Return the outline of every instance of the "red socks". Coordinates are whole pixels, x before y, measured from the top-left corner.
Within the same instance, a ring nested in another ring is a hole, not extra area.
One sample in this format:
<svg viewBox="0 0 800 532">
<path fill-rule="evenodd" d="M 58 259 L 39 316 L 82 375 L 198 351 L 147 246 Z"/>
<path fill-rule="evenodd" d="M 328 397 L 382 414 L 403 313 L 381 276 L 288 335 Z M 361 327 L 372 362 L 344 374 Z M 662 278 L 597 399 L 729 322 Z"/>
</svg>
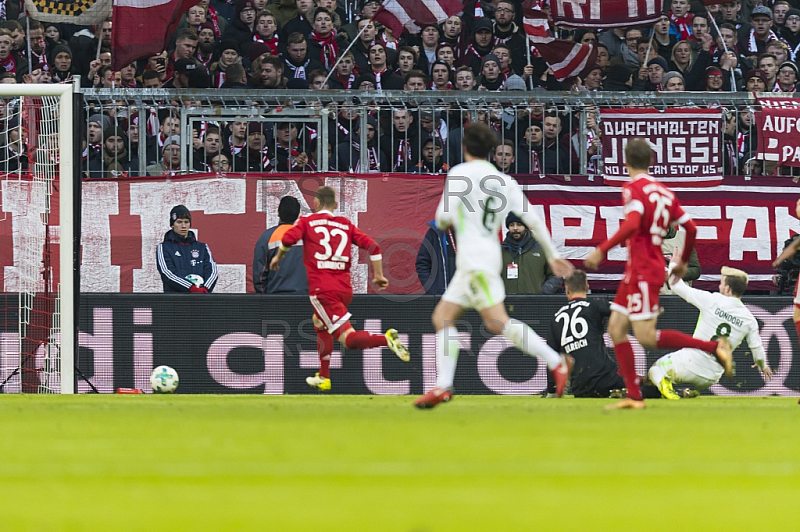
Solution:
<svg viewBox="0 0 800 532">
<path fill-rule="evenodd" d="M 320 367 L 319 376 L 325 378 L 330 378 L 329 375 L 331 354 L 334 346 L 334 340 L 331 334 L 323 330 L 317 330 L 317 345 L 320 361 Z"/>
<path fill-rule="evenodd" d="M 661 349 L 678 349 L 687 347 L 690 348 L 696 348 L 709 353 L 714 353 L 718 344 L 714 341 L 704 341 L 693 337 L 687 334 L 673 330 L 657 330 L 657 347 Z"/>
<path fill-rule="evenodd" d="M 364 331 L 354 331 L 348 335 L 345 341 L 345 347 L 349 349 L 361 349 L 359 350 L 388 346 L 386 337 L 382 335 L 374 334 Z"/>
<path fill-rule="evenodd" d="M 629 340 L 619 344 L 615 344 L 615 351 L 618 364 L 628 391 L 628 397 L 635 400 L 642 400 L 642 395 L 640 387 L 640 379 L 635 370 L 635 359 L 633 350 Z"/>
</svg>

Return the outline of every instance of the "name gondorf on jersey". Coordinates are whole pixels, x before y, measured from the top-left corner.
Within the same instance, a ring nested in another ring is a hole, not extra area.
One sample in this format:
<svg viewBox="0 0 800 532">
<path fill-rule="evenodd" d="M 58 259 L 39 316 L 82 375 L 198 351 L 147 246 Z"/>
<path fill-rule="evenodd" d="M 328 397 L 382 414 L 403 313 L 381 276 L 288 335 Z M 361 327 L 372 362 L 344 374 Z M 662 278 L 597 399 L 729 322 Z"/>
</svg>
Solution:
<svg viewBox="0 0 800 532">
<path fill-rule="evenodd" d="M 714 313 L 718 317 L 728 322 L 737 327 L 741 327 L 743 324 L 743 320 L 737 317 L 731 315 L 726 312 L 720 308 L 716 308 Z"/>
</svg>

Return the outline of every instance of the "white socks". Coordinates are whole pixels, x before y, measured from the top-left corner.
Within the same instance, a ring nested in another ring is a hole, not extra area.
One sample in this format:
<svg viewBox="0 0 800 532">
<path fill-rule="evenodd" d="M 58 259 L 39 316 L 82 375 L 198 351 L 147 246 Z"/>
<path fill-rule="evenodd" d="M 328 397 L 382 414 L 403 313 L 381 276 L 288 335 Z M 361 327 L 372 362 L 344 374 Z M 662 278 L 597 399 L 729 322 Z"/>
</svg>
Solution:
<svg viewBox="0 0 800 532">
<path fill-rule="evenodd" d="M 455 327 L 446 327 L 436 333 L 436 355 L 437 377 L 436 386 L 439 388 L 452 388 L 459 354 L 458 331 Z"/>
<path fill-rule="evenodd" d="M 554 370 L 561 362 L 560 355 L 555 351 L 527 325 L 520 321 L 512 318 L 507 322 L 502 334 L 507 338 L 520 350 L 530 356 L 535 356 L 543 359 L 547 364 L 548 369 Z"/>
</svg>

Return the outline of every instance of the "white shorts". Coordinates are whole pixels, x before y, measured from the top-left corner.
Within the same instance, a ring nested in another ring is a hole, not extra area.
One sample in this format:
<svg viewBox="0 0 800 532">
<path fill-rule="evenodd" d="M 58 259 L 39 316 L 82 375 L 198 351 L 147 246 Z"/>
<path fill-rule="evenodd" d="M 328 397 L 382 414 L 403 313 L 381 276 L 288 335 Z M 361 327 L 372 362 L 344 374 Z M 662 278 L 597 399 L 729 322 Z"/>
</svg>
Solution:
<svg viewBox="0 0 800 532">
<path fill-rule="evenodd" d="M 503 302 L 505 298 L 505 292 L 504 283 L 499 273 L 482 271 L 470 271 L 456 270 L 456 271 L 442 298 L 445 301 L 456 304 L 464 308 L 470 308 L 480 311 L 491 307 Z"/>
<path fill-rule="evenodd" d="M 667 354 L 656 361 L 654 366 L 658 366 L 669 376 L 673 383 L 682 383 L 691 384 L 699 389 L 705 389 L 718 382 L 723 374 L 723 369 L 713 356 L 694 348 L 684 348 L 675 352 Z"/>
</svg>

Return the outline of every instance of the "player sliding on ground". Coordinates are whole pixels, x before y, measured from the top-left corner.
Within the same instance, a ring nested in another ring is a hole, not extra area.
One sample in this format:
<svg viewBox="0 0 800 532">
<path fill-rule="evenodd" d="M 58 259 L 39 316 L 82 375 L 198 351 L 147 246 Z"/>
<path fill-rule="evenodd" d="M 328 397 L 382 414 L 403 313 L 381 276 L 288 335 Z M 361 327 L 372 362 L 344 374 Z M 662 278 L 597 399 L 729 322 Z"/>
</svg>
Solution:
<svg viewBox="0 0 800 532">
<path fill-rule="evenodd" d="M 665 281 L 665 269 L 661 243 L 671 224 L 682 225 L 686 232 L 685 247 L 681 256 L 675 259 L 672 275 L 677 278 L 683 278 L 696 236 L 696 227 L 690 217 L 684 211 L 674 193 L 647 174 L 653 151 L 646 139 L 634 138 L 625 147 L 626 166 L 632 181 L 625 184 L 622 191 L 625 220 L 615 235 L 598 246 L 585 261 L 586 267 L 593 270 L 598 267 L 609 250 L 622 242 L 626 243 L 628 257 L 624 276 L 611 307 L 608 331 L 614 345 L 619 366 L 628 391 L 628 397 L 606 408 L 640 409 L 645 407 L 640 386 L 640 379 L 636 373 L 634 354 L 626 332 L 632 326 L 636 340 L 646 349 L 666 349 L 696 348 L 714 355 L 728 376 L 732 376 L 732 351 L 727 338 L 721 337 L 716 341 L 702 340 L 674 330 L 656 330 L 656 322 L 661 310 L 659 303 L 659 292 Z"/>
<path fill-rule="evenodd" d="M 519 349 L 528 355 L 540 357 L 546 362 L 556 382 L 556 394 L 561 397 L 570 371 L 568 360 L 549 347 L 529 326 L 508 316 L 504 305 L 505 291 L 501 276 L 502 260 L 499 231 L 509 212 L 514 212 L 529 227 L 544 250 L 554 274 L 563 277 L 571 275 L 574 268 L 569 262 L 559 257 L 545 224 L 537 216 L 515 180 L 499 171 L 485 159 L 498 143 L 496 133 L 484 123 L 474 122 L 465 128 L 462 143 L 465 162 L 453 168 L 448 174 L 443 195 L 436 213 L 436 225 L 440 230 L 454 229 L 458 245 L 455 275 L 434 311 L 432 321 L 436 331 L 436 352 L 437 374 L 436 387 L 415 401 L 417 408 L 431 408 L 452 398 L 454 378 L 459 352 L 456 322 L 468 308 L 479 311 L 488 333 L 507 337 Z"/>
<path fill-rule="evenodd" d="M 389 284 L 382 271 L 382 258 L 377 242 L 358 229 L 348 218 L 332 214 L 338 207 L 335 192 L 331 187 L 323 186 L 316 190 L 314 200 L 314 213 L 299 218 L 293 227 L 284 234 L 278 252 L 269 265 L 271 270 L 277 270 L 280 262 L 291 247 L 302 240 L 304 264 L 307 272 L 310 298 L 314 313 L 313 320 L 317 336 L 317 344 L 320 361 L 320 371 L 305 380 L 309 385 L 323 391 L 332 389 L 329 371 L 334 335 L 347 349 L 365 349 L 388 346 L 404 363 L 411 359 L 407 348 L 400 342 L 398 332 L 391 328 L 383 335 L 373 334 L 366 331 L 356 331 L 349 322 L 350 314 L 347 308 L 353 297 L 350 271 L 352 260 L 351 243 L 369 252 L 374 271 L 373 282 L 379 289 L 385 289 Z"/>
<path fill-rule="evenodd" d="M 712 293 L 692 288 L 678 278 L 670 275 L 670 284 L 673 292 L 700 310 L 700 315 L 693 338 L 708 340 L 715 337 L 724 337 L 728 338 L 734 351 L 746 337 L 755 363 L 753 367 L 759 366 L 767 382 L 772 376 L 772 371 L 766 364 L 766 359 L 756 319 L 740 299 L 747 287 L 748 275 L 743 271 L 725 266 L 721 270 L 722 277 L 719 286 L 719 293 Z M 657 360 L 650 369 L 648 375 L 651 381 L 659 390 L 664 398 L 676 400 L 680 398 L 671 385 L 679 383 L 689 383 L 699 389 L 705 389 L 719 381 L 723 373 L 722 368 L 715 358 L 696 348 L 684 348 L 664 356 Z M 673 257 L 678 255 L 677 248 Z"/>
</svg>

